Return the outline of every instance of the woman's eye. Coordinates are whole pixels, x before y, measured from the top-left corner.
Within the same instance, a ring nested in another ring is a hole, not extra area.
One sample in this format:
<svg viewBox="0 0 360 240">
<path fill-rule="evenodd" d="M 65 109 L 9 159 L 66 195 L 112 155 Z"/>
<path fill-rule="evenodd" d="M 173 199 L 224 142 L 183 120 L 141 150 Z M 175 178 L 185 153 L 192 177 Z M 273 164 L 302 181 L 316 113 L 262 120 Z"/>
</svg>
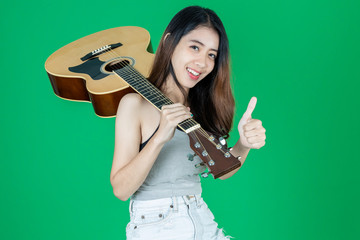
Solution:
<svg viewBox="0 0 360 240">
<path fill-rule="evenodd" d="M 197 51 L 200 49 L 196 46 L 191 46 L 191 48 Z"/>
<path fill-rule="evenodd" d="M 216 55 L 214 54 L 209 54 L 210 58 L 215 59 L 216 57 Z"/>
</svg>

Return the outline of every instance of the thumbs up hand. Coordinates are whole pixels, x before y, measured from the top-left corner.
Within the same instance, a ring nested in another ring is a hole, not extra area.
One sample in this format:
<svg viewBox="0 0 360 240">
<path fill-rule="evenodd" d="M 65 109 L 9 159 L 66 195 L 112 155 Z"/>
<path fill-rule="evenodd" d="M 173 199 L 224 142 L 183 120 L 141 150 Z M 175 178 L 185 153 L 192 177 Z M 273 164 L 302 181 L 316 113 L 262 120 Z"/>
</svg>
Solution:
<svg viewBox="0 0 360 240">
<path fill-rule="evenodd" d="M 258 149 L 264 146 L 266 137 L 265 133 L 265 129 L 262 125 L 261 121 L 257 119 L 252 119 L 252 113 L 255 108 L 257 102 L 257 98 L 256 97 L 252 97 L 249 103 L 246 111 L 243 115 L 238 125 L 238 129 L 240 136 L 240 143 L 244 146 L 242 147 L 253 149 Z"/>
</svg>

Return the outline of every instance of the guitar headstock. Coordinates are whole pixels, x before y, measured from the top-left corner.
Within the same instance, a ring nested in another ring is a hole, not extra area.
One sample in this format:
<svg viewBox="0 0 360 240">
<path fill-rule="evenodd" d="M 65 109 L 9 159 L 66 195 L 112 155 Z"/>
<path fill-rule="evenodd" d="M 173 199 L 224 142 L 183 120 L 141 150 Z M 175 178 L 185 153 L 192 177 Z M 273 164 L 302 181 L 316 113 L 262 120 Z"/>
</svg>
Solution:
<svg viewBox="0 0 360 240">
<path fill-rule="evenodd" d="M 235 157 L 231 154 L 227 146 L 225 139 L 221 138 L 217 139 L 213 136 L 201 128 L 195 130 L 188 133 L 190 140 L 190 146 L 193 150 L 202 160 L 206 164 L 208 168 L 210 173 L 214 176 L 215 179 L 222 176 L 231 171 L 241 166 L 241 162 Z"/>
</svg>

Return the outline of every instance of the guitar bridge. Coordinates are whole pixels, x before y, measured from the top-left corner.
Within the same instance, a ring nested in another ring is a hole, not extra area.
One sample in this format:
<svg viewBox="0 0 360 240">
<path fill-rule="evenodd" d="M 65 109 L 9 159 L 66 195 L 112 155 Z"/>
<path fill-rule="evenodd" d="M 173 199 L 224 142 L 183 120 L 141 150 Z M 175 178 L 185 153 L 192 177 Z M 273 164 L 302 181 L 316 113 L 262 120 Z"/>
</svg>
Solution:
<svg viewBox="0 0 360 240">
<path fill-rule="evenodd" d="M 112 50 L 122 46 L 124 44 L 120 43 L 115 43 L 117 44 L 112 44 L 103 46 L 100 48 L 96 49 L 91 52 L 90 52 L 86 55 L 82 57 L 81 58 L 82 61 L 85 61 L 89 59 L 99 55 L 111 49 Z"/>
</svg>

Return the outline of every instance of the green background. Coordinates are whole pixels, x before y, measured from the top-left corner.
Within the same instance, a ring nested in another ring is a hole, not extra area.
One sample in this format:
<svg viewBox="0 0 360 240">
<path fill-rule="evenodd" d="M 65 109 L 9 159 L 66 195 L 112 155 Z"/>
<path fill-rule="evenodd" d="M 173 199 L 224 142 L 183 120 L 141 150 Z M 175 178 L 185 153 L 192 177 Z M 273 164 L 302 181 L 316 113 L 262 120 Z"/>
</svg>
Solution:
<svg viewBox="0 0 360 240">
<path fill-rule="evenodd" d="M 252 117 L 262 120 L 267 132 L 267 145 L 260 150 L 252 150 L 243 168 L 233 177 L 225 181 L 209 179 L 203 180 L 203 195 L 220 226 L 237 239 L 360 239 L 359 176 L 359 138 L 360 22 L 360 2 L 356 0 L 322 0 L 194 1 L 73 1 L 34 1 L 14 0 L 0 3 L 1 49 L 1 151 L 0 174 L 1 178 L 0 239 L 125 239 L 125 227 L 128 221 L 128 202 L 122 202 L 113 195 L 109 179 L 114 145 L 114 118 L 102 119 L 95 115 L 91 104 L 66 101 L 55 96 L 44 68 L 44 62 L 50 54 L 68 43 L 97 31 L 119 26 L 142 26 L 150 32 L 155 50 L 161 35 L 173 15 L 185 6 L 197 4 L 214 9 L 222 19 L 229 35 L 232 59 L 233 87 L 237 103 L 235 121 L 236 125 L 252 96 L 258 96 L 258 103 Z M 234 130 L 229 144 L 234 144 L 239 134 Z"/>
</svg>

